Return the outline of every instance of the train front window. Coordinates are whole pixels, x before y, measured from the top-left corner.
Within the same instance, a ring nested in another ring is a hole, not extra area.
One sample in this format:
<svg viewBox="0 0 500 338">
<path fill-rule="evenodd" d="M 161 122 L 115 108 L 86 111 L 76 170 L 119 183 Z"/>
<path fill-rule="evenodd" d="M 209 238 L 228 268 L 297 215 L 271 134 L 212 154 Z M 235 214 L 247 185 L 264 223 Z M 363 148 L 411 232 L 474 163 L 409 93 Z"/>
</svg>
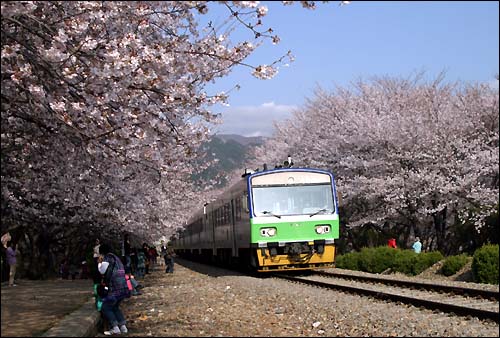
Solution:
<svg viewBox="0 0 500 338">
<path fill-rule="evenodd" d="M 252 187 L 253 211 L 255 216 L 281 216 L 310 214 L 308 215 L 332 213 L 335 211 L 334 206 L 332 188 L 331 184 L 323 184 L 291 185 L 277 185 L 257 187 Z"/>
</svg>

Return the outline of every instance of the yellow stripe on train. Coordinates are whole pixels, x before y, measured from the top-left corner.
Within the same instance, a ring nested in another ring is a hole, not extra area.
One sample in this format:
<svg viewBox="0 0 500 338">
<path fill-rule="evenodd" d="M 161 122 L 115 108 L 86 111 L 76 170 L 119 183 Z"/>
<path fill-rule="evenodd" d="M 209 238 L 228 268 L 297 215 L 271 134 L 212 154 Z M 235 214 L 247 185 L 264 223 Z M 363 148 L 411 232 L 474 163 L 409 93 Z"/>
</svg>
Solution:
<svg viewBox="0 0 500 338">
<path fill-rule="evenodd" d="M 296 256 L 284 255 L 279 255 L 271 256 L 269 250 L 270 249 L 258 249 L 256 250 L 258 261 L 258 271 L 262 272 L 266 271 L 287 270 L 301 270 L 315 268 L 325 268 L 334 266 L 335 250 L 335 246 L 333 245 L 325 245 L 324 252 L 321 254 L 316 253 L 312 254 L 301 254 Z M 265 254 L 261 254 L 263 250 Z"/>
</svg>

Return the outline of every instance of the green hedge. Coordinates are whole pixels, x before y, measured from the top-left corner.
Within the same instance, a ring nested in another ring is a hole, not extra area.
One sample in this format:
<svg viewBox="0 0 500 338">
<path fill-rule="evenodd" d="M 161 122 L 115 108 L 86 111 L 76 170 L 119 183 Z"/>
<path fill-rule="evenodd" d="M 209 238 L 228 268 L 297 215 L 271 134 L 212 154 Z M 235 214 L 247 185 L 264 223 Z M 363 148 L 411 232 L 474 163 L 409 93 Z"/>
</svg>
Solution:
<svg viewBox="0 0 500 338">
<path fill-rule="evenodd" d="M 380 273 L 392 267 L 396 250 L 393 249 L 386 246 L 371 248 L 365 248 L 361 249 L 359 266 L 362 271 L 373 273 Z"/>
<path fill-rule="evenodd" d="M 466 254 L 462 254 L 460 255 L 450 256 L 446 258 L 441 269 L 442 274 L 446 276 L 451 276 L 455 274 L 461 269 L 464 267 L 467 262 L 468 258 Z"/>
<path fill-rule="evenodd" d="M 436 263 L 444 259 L 443 255 L 439 251 L 416 253 L 412 250 L 390 248 L 386 246 L 371 248 L 364 248 L 359 252 L 353 252 L 346 254 L 336 256 L 336 267 L 344 269 L 356 270 L 373 273 L 380 273 L 389 269 L 393 272 L 399 272 L 408 275 L 414 276 L 419 274 Z M 472 264 L 472 270 L 475 282 L 482 283 L 499 284 L 499 245 L 485 245 L 474 253 Z M 467 262 L 469 258 L 464 254 L 460 255 L 452 256 L 446 258 L 441 269 L 441 273 L 446 276 L 450 276 L 456 274 Z"/>
<path fill-rule="evenodd" d="M 495 284 L 499 285 L 499 245 L 497 244 L 495 245 L 486 245 L 475 251 L 473 258 L 472 266 L 472 270 L 474 281 L 480 283 Z"/>
<path fill-rule="evenodd" d="M 361 270 L 360 267 L 360 256 L 361 256 L 359 252 L 351 252 L 353 253 L 349 253 L 342 255 L 340 255 L 336 256 L 335 266 L 342 269 L 354 270 L 357 271 Z"/>
<path fill-rule="evenodd" d="M 392 266 L 393 271 L 402 273 L 408 275 L 413 275 L 413 270 L 414 272 L 413 266 L 416 259 L 417 254 L 412 250 L 396 250 L 395 258 L 393 264 L 393 268 Z"/>
<path fill-rule="evenodd" d="M 416 254 L 415 260 L 413 266 L 412 274 L 417 275 L 421 273 L 425 270 L 432 266 L 443 259 L 443 255 L 438 251 L 434 251 L 430 252 L 423 252 L 419 254 Z"/>
<path fill-rule="evenodd" d="M 336 267 L 346 269 L 356 270 L 373 273 L 380 273 L 390 268 L 394 272 L 399 272 L 410 275 L 417 275 L 443 258 L 442 254 L 438 252 L 432 252 L 416 254 L 411 250 L 405 250 L 390 248 L 386 246 L 371 248 L 364 248 L 359 252 L 354 252 L 337 256 L 336 261 Z"/>
</svg>

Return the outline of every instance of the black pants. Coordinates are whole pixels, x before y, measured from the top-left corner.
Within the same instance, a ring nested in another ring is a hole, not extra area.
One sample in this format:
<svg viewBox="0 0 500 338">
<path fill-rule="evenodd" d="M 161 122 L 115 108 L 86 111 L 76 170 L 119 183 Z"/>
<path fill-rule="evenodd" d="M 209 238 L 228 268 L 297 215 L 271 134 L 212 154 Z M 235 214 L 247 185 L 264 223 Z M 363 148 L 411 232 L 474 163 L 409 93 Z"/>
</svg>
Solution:
<svg viewBox="0 0 500 338">
<path fill-rule="evenodd" d="M 165 256 L 166 273 L 173 273 L 174 271 L 174 261 L 173 257 L 171 257 Z"/>
</svg>

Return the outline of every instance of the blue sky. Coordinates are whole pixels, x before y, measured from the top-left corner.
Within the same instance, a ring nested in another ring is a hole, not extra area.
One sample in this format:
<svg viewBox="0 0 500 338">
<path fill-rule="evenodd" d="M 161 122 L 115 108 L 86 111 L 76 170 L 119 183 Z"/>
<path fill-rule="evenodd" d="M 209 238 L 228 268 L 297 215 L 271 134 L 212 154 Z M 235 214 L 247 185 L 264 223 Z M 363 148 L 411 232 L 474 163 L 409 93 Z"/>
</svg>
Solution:
<svg viewBox="0 0 500 338">
<path fill-rule="evenodd" d="M 446 81 L 487 82 L 499 88 L 495 76 L 499 71 L 499 2 L 493 1 L 386 1 L 354 1 L 344 6 L 339 6 L 339 1 L 324 4 L 317 1 L 317 10 L 306 10 L 298 2 L 291 6 L 285 6 L 278 2 L 261 1 L 260 5 L 268 6 L 269 12 L 263 19 L 264 27 L 271 27 L 282 40 L 277 46 L 267 41 L 245 61 L 254 65 L 270 63 L 290 50 L 296 59 L 287 67 L 280 67 L 279 72 L 272 80 L 262 80 L 252 77 L 250 68 L 238 67 L 228 76 L 207 87 L 210 92 L 227 91 L 239 83 L 241 89 L 230 92 L 229 107 L 217 106 L 212 107 L 214 112 L 221 113 L 225 123 L 216 127 L 215 133 L 234 133 L 247 136 L 263 135 L 270 136 L 273 130 L 273 120 L 282 120 L 288 118 L 293 110 L 303 105 L 317 86 L 332 90 L 337 86 L 347 87 L 354 81 L 360 78 L 368 80 L 373 76 L 385 75 L 407 77 L 424 70 L 428 79 L 433 78 L 442 71 L 446 72 Z M 215 22 L 220 22 L 225 14 L 221 5 L 209 11 L 208 17 Z M 235 37 L 250 37 L 250 31 L 235 32 Z"/>
</svg>

